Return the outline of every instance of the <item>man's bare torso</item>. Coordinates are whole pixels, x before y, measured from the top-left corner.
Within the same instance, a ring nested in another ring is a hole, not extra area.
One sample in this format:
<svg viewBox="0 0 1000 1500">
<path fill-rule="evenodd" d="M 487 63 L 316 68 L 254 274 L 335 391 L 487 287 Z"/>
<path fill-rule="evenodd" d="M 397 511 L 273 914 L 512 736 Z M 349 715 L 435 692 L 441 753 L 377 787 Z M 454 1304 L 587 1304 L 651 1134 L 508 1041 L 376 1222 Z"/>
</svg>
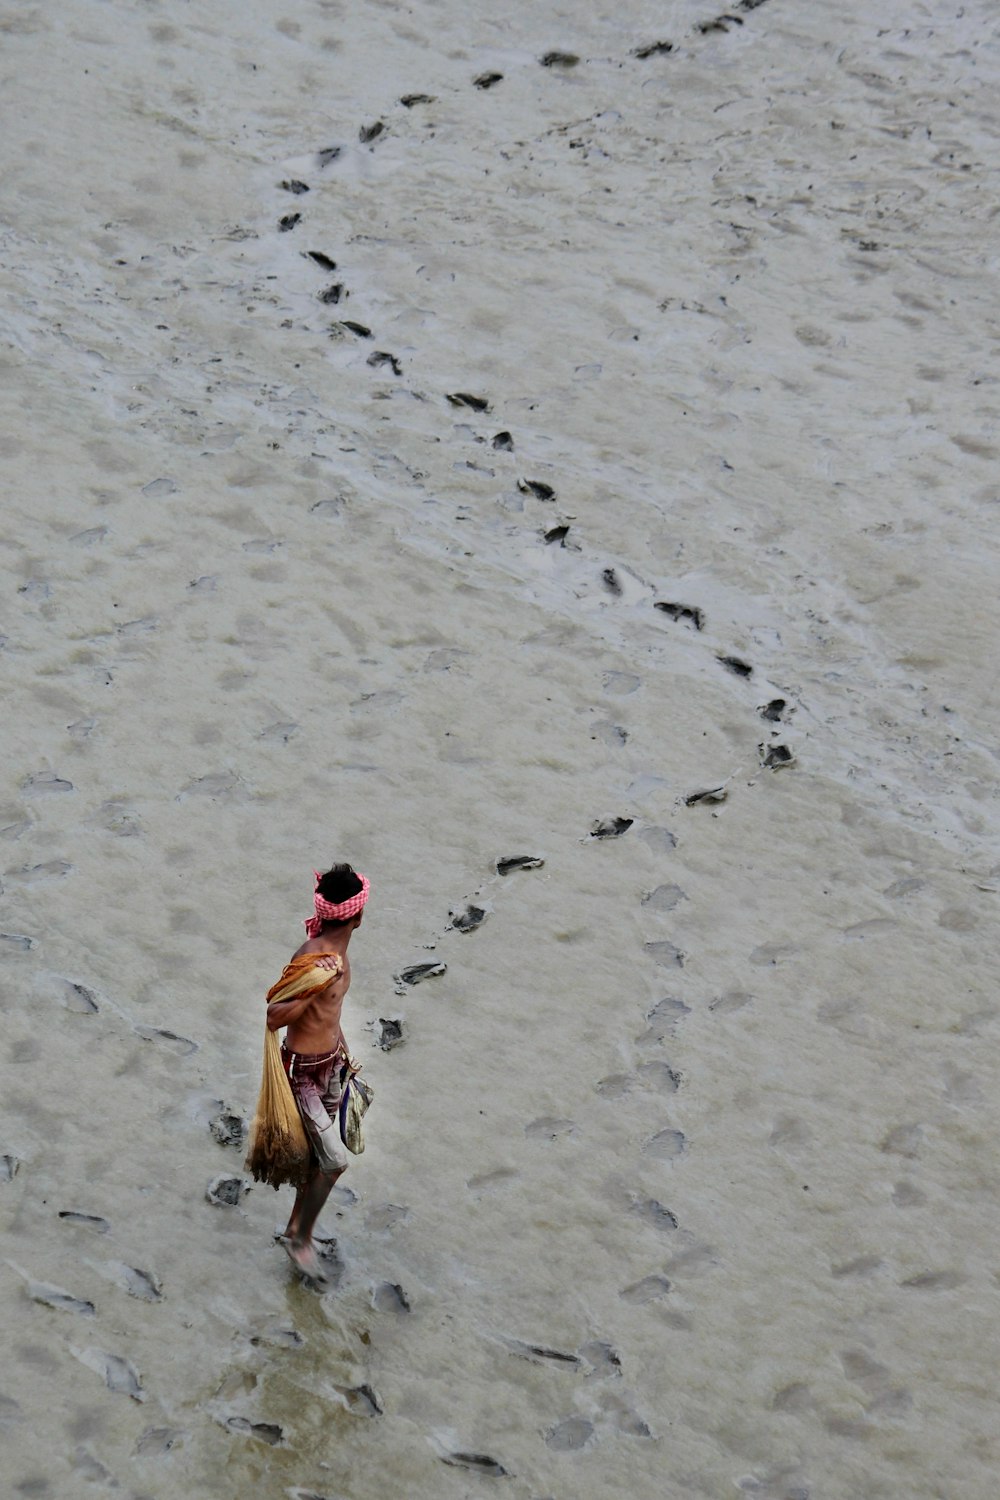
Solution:
<svg viewBox="0 0 1000 1500">
<path fill-rule="evenodd" d="M 286 1046 L 292 1051 L 309 1054 L 317 1054 L 334 1051 L 342 1041 L 346 1052 L 341 1023 L 343 1003 L 352 978 L 348 956 L 331 947 L 329 940 L 318 937 L 305 941 L 296 952 L 295 957 L 312 954 L 320 961 L 319 966 L 331 968 L 331 980 L 300 1015 L 288 1025 L 285 1037 Z M 335 972 L 339 963 L 342 972 Z"/>
</svg>

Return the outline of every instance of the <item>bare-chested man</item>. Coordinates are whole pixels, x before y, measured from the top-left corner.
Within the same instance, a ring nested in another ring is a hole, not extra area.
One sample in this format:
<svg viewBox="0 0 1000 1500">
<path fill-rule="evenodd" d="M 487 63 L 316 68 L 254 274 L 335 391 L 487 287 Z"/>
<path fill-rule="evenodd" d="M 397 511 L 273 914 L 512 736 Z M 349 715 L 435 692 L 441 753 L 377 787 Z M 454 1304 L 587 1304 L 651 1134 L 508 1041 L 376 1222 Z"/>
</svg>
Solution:
<svg viewBox="0 0 1000 1500">
<path fill-rule="evenodd" d="M 295 961 L 311 957 L 312 967 L 329 970 L 330 980 L 320 992 L 313 990 L 306 996 L 270 1002 L 267 1012 L 267 1027 L 272 1031 L 287 1027 L 281 1051 L 284 1066 L 312 1149 L 313 1162 L 308 1180 L 298 1189 L 290 1217 L 281 1240 L 293 1264 L 307 1277 L 322 1282 L 323 1270 L 312 1239 L 314 1226 L 331 1190 L 349 1162 L 340 1133 L 339 1113 L 345 1068 L 350 1057 L 341 1022 L 343 1004 L 352 974 L 347 952 L 351 936 L 360 923 L 370 887 L 367 879 L 343 863 L 316 877 L 315 915 L 306 921 L 307 939 L 295 953 L 288 968 L 299 967 Z"/>
</svg>

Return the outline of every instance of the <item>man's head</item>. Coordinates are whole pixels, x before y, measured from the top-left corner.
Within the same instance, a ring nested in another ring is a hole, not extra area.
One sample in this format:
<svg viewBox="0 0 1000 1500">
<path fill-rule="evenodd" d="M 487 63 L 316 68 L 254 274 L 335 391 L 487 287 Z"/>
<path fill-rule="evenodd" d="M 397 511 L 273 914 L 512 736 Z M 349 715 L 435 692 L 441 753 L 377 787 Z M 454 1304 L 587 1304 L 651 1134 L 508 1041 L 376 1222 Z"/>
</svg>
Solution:
<svg viewBox="0 0 1000 1500">
<path fill-rule="evenodd" d="M 307 935 L 310 939 L 318 937 L 321 933 L 331 935 L 346 929 L 353 929 L 360 924 L 362 912 L 369 894 L 369 883 L 366 876 L 355 871 L 349 864 L 338 864 L 325 873 L 314 871 L 316 883 L 314 894 L 314 916 L 305 921 Z"/>
<path fill-rule="evenodd" d="M 362 879 L 349 863 L 340 863 L 333 866 L 317 878 L 316 893 L 332 906 L 339 906 L 362 893 L 363 887 Z M 324 928 L 334 929 L 348 925 L 358 926 L 363 918 L 361 909 L 355 915 L 342 920 L 324 919 Z"/>
</svg>

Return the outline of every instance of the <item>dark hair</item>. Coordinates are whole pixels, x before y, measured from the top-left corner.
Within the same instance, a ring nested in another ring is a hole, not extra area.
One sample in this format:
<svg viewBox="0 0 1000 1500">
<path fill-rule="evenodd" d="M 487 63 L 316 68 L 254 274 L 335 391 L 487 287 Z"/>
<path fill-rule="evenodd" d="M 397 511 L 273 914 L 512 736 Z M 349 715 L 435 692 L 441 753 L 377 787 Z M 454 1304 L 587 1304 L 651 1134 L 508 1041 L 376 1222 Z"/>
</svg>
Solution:
<svg viewBox="0 0 1000 1500">
<path fill-rule="evenodd" d="M 321 876 L 316 888 L 321 896 L 332 904 L 339 904 L 358 894 L 362 888 L 361 880 L 350 864 L 342 863 L 333 865 L 328 871 Z"/>
</svg>

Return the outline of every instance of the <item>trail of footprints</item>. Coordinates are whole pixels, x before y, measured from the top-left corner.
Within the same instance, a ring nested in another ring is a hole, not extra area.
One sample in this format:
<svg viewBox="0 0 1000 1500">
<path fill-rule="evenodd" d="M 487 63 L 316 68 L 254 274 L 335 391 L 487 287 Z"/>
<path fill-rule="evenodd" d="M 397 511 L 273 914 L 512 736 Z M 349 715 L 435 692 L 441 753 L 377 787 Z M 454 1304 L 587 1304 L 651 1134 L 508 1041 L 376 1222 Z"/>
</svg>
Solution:
<svg viewBox="0 0 1000 1500">
<path fill-rule="evenodd" d="M 206 796 L 217 802 L 244 802 L 253 792 L 234 771 L 222 771 L 195 779 L 178 789 L 178 799 Z M 307 248 L 300 253 L 324 279 L 315 294 L 323 306 L 340 308 L 352 296 L 335 259 L 323 249 Z M 314 185 L 298 176 L 288 176 L 277 184 L 278 191 L 295 198 L 296 210 L 280 214 L 275 224 L 277 233 L 302 233 L 308 224 L 308 206 Z M 705 611 L 697 604 L 656 599 L 652 606 L 671 620 L 701 633 L 706 627 Z M 27 776 L 21 790 L 28 796 L 73 793 L 73 782 L 47 769 Z M 141 820 L 128 807 L 110 804 L 101 812 L 102 825 L 122 837 L 142 834 Z M 462 390 L 443 392 L 445 402 L 457 411 L 489 416 L 493 405 L 488 395 Z M 744 23 L 738 12 L 750 13 L 766 0 L 738 0 L 732 11 L 695 28 L 695 33 L 725 32 Z M 547 508 L 557 500 L 556 487 L 545 479 L 523 475 L 516 478 L 517 490 Z M 539 532 L 542 545 L 579 548 L 568 521 L 545 521 Z M 375 337 L 372 327 L 356 318 L 341 317 L 328 328 L 332 337 L 367 341 Z M 57 860 L 50 866 L 25 867 L 7 873 L 10 878 L 26 882 L 60 877 L 72 872 Z M 115 635 L 123 642 L 159 629 L 161 619 L 151 616 L 118 622 Z M 401 359 L 389 350 L 375 349 L 367 355 L 367 366 L 398 379 L 404 374 Z M 553 50 L 538 57 L 538 64 L 553 73 L 575 69 L 582 60 L 572 51 Z M 795 756 L 781 743 L 760 744 L 761 766 L 774 770 L 792 764 Z M 629 56 L 637 63 L 675 53 L 674 43 L 660 39 L 635 46 Z M 391 129 L 384 119 L 359 126 L 359 144 L 375 150 Z M 287 744 L 299 729 L 296 723 L 275 723 L 260 730 L 264 743 Z M 344 146 L 336 143 L 316 151 L 314 162 L 317 173 L 328 173 L 343 156 Z M 620 599 L 623 592 L 618 570 L 604 565 L 594 575 L 611 598 Z M 496 453 L 515 453 L 515 439 L 510 431 L 502 428 L 489 439 L 476 433 L 475 441 L 490 444 Z M 725 785 L 693 790 L 688 799 L 689 805 L 723 802 L 729 792 Z M 715 654 L 724 669 L 744 678 L 752 677 L 753 665 L 721 650 Z M 144 486 L 144 492 L 153 499 L 176 492 L 176 480 L 161 475 Z M 282 546 L 280 540 L 262 538 L 243 541 L 244 552 L 271 555 Z M 435 103 L 434 96 L 412 91 L 402 96 L 398 103 L 406 112 Z M 45 579 L 33 579 L 20 590 L 29 601 L 47 598 L 52 588 Z M 317 502 L 311 509 L 320 516 L 342 516 L 346 502 L 338 497 Z M 107 535 L 107 527 L 92 527 L 70 539 L 82 546 L 99 545 Z M 780 725 L 786 701 L 777 697 L 761 707 L 762 718 Z M 29 934 L 0 933 L 0 946 L 28 949 L 34 944 Z M 187 589 L 197 594 L 215 591 L 219 579 L 207 575 L 191 580 Z M 73 738 L 86 738 L 97 726 L 97 719 L 89 718 L 67 727 Z M 501 73 L 485 73 L 472 80 L 477 89 L 485 91 L 504 81 Z M 113 683 L 117 666 L 96 669 L 104 686 Z M 468 931 L 483 918 L 474 911 L 455 922 L 468 921 Z"/>
</svg>

